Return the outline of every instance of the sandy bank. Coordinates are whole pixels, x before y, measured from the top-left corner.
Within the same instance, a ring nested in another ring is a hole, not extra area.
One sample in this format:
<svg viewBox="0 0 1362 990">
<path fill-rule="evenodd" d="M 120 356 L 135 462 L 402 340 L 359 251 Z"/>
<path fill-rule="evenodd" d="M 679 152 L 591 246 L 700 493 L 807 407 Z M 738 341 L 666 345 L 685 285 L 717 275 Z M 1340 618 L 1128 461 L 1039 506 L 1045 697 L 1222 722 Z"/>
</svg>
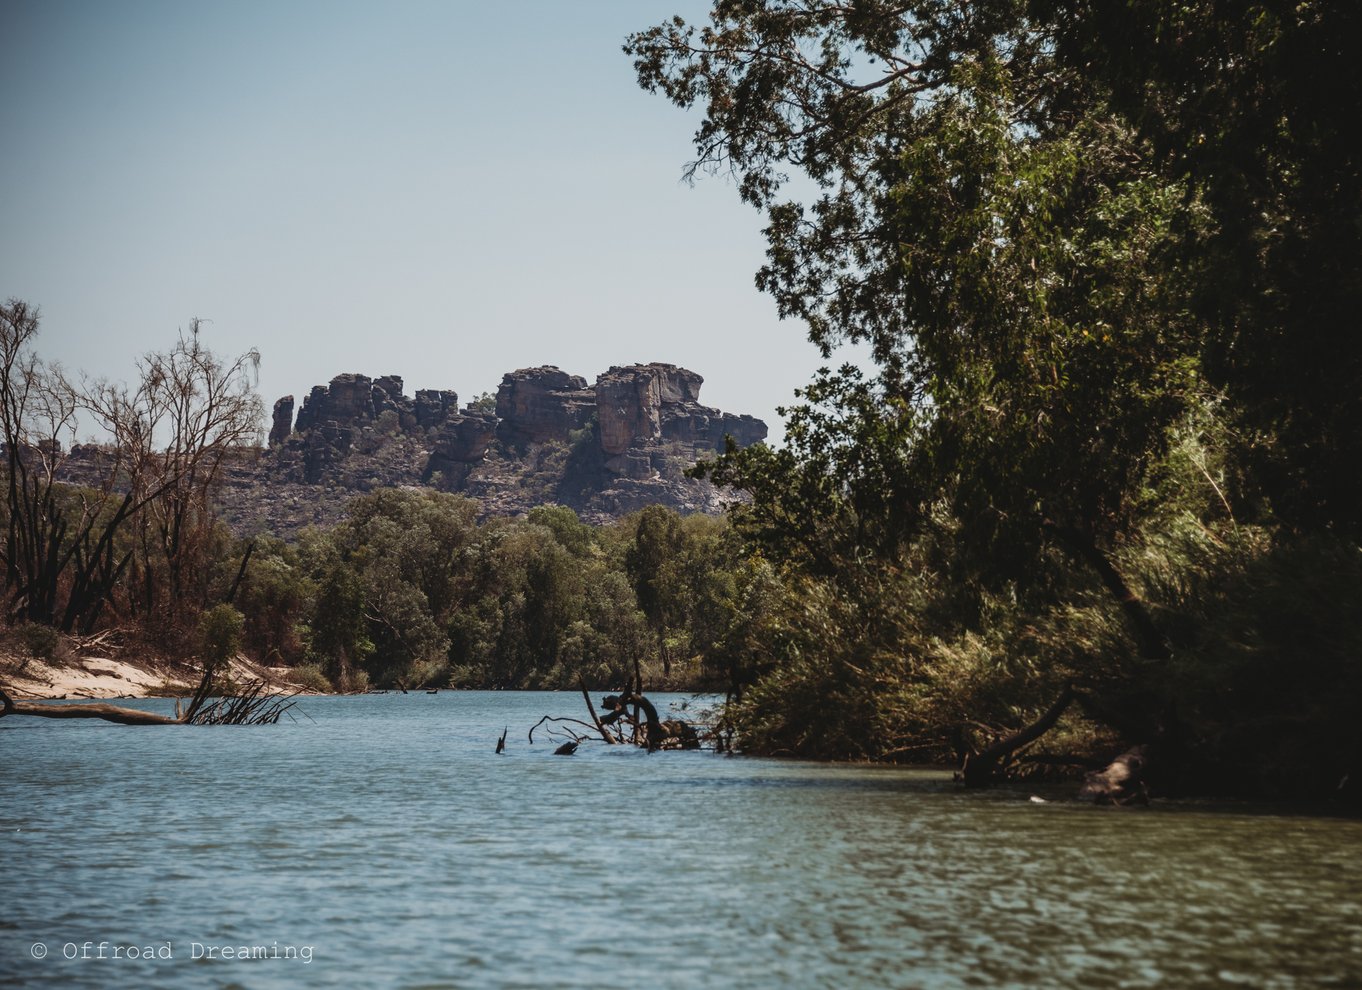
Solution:
<svg viewBox="0 0 1362 990">
<path fill-rule="evenodd" d="M 201 673 L 191 666 L 154 661 L 133 662 L 109 657 L 75 657 L 58 665 L 35 659 L 24 660 L 13 656 L 0 657 L 0 683 L 14 699 L 76 698 L 89 699 L 107 699 L 190 694 Z M 231 664 L 231 677 L 240 684 L 261 678 L 287 686 L 286 672 L 262 667 L 239 658 Z"/>
</svg>

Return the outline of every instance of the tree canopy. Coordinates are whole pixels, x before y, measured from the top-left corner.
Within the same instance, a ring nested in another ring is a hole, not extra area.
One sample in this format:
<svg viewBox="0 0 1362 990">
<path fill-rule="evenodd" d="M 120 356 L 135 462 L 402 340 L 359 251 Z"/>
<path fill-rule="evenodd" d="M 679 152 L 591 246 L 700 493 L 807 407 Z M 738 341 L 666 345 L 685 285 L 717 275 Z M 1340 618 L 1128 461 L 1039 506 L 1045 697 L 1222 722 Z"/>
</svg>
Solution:
<svg viewBox="0 0 1362 990">
<path fill-rule="evenodd" d="M 904 717 L 925 732 L 972 716 L 1015 721 L 1071 680 L 1085 682 L 1089 717 L 1127 735 L 1190 738 L 1171 710 L 1196 707 L 1190 672 L 1211 670 L 1224 647 L 1190 633 L 1215 573 L 1264 564 L 1268 546 L 1296 559 L 1313 534 L 1337 534 L 1355 554 L 1362 516 L 1356 411 L 1362 391 L 1362 349 L 1354 325 L 1362 304 L 1362 191 L 1350 109 L 1362 93 L 1356 7 L 1342 3 L 1106 4 L 1075 0 L 717 0 L 705 25 L 673 19 L 626 40 L 641 86 L 702 113 L 688 175 L 730 174 L 742 199 L 763 213 L 768 249 L 755 281 L 829 358 L 848 340 L 868 346 L 872 369 L 828 368 L 797 394 L 784 449 L 731 451 L 700 471 L 752 493 L 738 520 L 751 548 L 780 562 L 788 585 L 825 606 L 822 637 L 795 614 L 763 666 L 768 689 L 749 715 L 767 732 L 804 678 L 845 685 L 846 666 L 808 667 L 817 644 L 855 669 L 857 689 L 882 700 L 914 683 Z M 841 648 L 857 610 L 883 610 L 886 596 L 898 596 L 886 629 Z M 975 677 L 930 701 L 920 685 Z M 1086 616 L 1066 639 L 1055 634 L 1059 615 Z M 870 756 L 891 748 L 881 740 L 851 747 Z"/>
</svg>

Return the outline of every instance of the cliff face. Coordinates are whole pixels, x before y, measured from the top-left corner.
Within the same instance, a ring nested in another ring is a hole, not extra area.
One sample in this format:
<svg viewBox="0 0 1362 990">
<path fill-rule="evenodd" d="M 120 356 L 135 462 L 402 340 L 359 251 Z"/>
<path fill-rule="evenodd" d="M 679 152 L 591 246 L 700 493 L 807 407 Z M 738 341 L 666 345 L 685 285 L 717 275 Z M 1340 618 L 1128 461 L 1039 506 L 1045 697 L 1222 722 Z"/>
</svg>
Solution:
<svg viewBox="0 0 1362 990">
<path fill-rule="evenodd" d="M 723 450 L 726 435 L 743 447 L 766 438 L 767 425 L 755 417 L 729 414 L 699 404 L 702 376 L 672 364 L 648 364 L 609 368 L 594 384 L 552 366 L 522 369 L 504 375 L 492 410 L 486 401 L 459 408 L 455 391 L 423 390 L 408 398 L 401 377 L 344 374 L 311 389 L 292 423 L 293 396 L 285 396 L 275 404 L 269 447 L 252 473 L 267 497 L 249 498 L 252 483 L 242 474 L 234 478 L 226 501 L 229 520 L 240 529 L 267 527 L 284 533 L 308 522 L 328 522 L 347 494 L 392 485 L 427 485 L 479 498 L 487 515 L 514 514 L 550 501 L 571 506 L 589 521 L 604 521 L 657 502 L 685 511 L 719 511 L 723 498 L 710 484 L 685 478 L 682 472 L 698 459 Z"/>
</svg>

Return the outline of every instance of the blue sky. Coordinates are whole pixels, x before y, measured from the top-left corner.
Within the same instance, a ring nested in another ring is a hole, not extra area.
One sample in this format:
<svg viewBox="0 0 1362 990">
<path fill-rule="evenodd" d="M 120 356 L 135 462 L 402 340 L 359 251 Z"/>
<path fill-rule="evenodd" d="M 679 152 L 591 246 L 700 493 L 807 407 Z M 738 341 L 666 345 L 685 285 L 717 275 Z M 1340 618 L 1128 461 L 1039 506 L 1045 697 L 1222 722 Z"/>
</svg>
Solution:
<svg viewBox="0 0 1362 990">
<path fill-rule="evenodd" d="M 752 287 L 762 256 L 761 219 L 723 178 L 681 182 L 696 118 L 639 89 L 620 47 L 625 34 L 678 14 L 700 21 L 708 5 L 684 0 L 486 3 L 283 0 L 222 2 L 0 0 L 0 134 L 0 296 L 23 298 L 43 310 L 40 354 L 100 377 L 128 378 L 136 355 L 170 346 L 192 317 L 205 317 L 208 344 L 225 355 L 261 350 L 260 391 L 268 403 L 344 372 L 403 375 L 407 388 L 455 388 L 463 399 L 494 388 L 508 369 L 551 363 L 592 380 L 610 365 L 657 360 L 681 364 L 705 376 L 704 403 L 761 416 L 780 434 L 775 411 L 821 362 L 798 324 L 777 322 L 772 302 Z"/>
</svg>

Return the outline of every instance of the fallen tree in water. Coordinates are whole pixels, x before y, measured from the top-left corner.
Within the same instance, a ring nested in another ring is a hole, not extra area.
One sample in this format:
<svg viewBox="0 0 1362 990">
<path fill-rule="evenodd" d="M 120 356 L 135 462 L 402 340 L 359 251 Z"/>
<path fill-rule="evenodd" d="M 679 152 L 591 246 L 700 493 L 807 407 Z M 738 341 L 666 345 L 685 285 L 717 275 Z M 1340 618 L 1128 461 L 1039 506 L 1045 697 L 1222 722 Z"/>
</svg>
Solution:
<svg viewBox="0 0 1362 990">
<path fill-rule="evenodd" d="M 601 706 L 608 714 L 599 715 L 583 682 L 580 688 L 591 719 L 590 723 L 575 718 L 544 715 L 528 732 L 529 743 L 533 744 L 535 731 L 548 722 L 550 739 L 554 739 L 554 727 L 568 737 L 568 742 L 559 747 L 559 753 L 575 751 L 577 745 L 597 734 L 607 745 L 636 745 L 652 752 L 662 749 L 701 749 L 701 736 L 694 725 L 681 719 L 661 719 L 654 704 L 630 685 L 622 694 L 603 697 Z M 581 734 L 569 726 L 577 726 L 588 731 Z"/>
<path fill-rule="evenodd" d="M 256 679 L 238 693 L 209 700 L 214 683 L 213 668 L 206 669 L 186 708 L 177 699 L 175 715 L 171 716 L 99 702 L 76 704 L 52 704 L 43 702 L 15 701 L 0 687 L 0 716 L 25 715 L 55 719 L 98 719 L 122 725 L 241 725 L 274 724 L 295 705 L 297 692 L 283 695 L 267 693 L 267 683 Z"/>
<path fill-rule="evenodd" d="M 1041 737 L 1055 725 L 1076 696 L 1071 685 L 1066 685 L 1058 698 L 1036 721 L 981 750 L 966 752 L 956 778 L 968 788 L 988 787 L 1000 776 L 1008 759 L 1015 753 Z"/>
<path fill-rule="evenodd" d="M 695 727 L 684 721 L 675 719 L 661 720 L 654 705 L 644 695 L 627 690 L 622 696 L 605 696 L 601 705 L 611 713 L 598 721 L 604 725 L 623 721 L 633 726 L 635 744 L 644 746 L 651 752 L 664 748 L 697 749 L 701 746 Z M 641 710 L 644 720 L 640 731 L 639 714 Z M 629 716 L 630 705 L 635 709 L 633 715 Z"/>
<path fill-rule="evenodd" d="M 1011 765 L 1019 762 L 1091 765 L 1088 761 L 1064 757 L 1042 756 L 1029 757 L 1020 754 L 1050 730 L 1074 701 L 1091 708 L 1094 703 L 1067 684 L 1056 701 L 1035 721 L 980 750 L 965 752 L 956 779 L 967 787 L 975 788 L 986 787 L 1005 776 Z M 1078 797 L 1101 804 L 1149 803 L 1149 792 L 1147 776 L 1153 746 L 1142 744 L 1130 748 L 1104 765 L 1100 763 L 1086 773 Z M 1129 720 L 1113 719 L 1109 714 L 1106 720 L 1129 724 Z"/>
</svg>

